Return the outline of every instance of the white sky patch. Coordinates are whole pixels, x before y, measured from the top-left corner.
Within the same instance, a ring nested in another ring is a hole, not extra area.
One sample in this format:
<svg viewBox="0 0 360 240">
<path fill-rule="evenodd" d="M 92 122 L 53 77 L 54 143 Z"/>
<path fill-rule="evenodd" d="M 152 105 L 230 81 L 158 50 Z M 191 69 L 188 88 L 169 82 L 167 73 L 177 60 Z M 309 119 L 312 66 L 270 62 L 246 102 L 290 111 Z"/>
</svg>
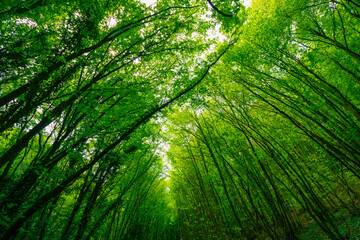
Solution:
<svg viewBox="0 0 360 240">
<path fill-rule="evenodd" d="M 157 1 L 158 0 L 140 0 L 140 2 L 145 3 L 148 7 L 152 5 L 156 5 Z"/>
<path fill-rule="evenodd" d="M 110 51 L 109 49 L 109 55 L 114 56 L 119 52 L 116 51 L 111 49 Z"/>
<path fill-rule="evenodd" d="M 223 42 L 226 38 L 226 36 L 221 33 L 219 29 L 220 29 L 221 25 L 222 24 L 216 24 L 214 28 L 207 30 L 207 36 L 212 39 L 217 38 L 218 40 L 218 42 Z M 217 44 L 212 44 L 214 45 L 210 45 L 209 49 L 205 52 L 204 52 L 199 56 L 200 58 L 205 60 L 207 55 L 215 51 L 216 45 Z"/>
<path fill-rule="evenodd" d="M 170 147 L 170 145 L 162 139 L 159 139 L 157 143 L 158 143 L 158 148 L 157 148 L 155 153 L 162 159 L 162 173 L 160 174 L 160 178 L 164 178 L 167 180 L 169 179 L 168 174 L 169 176 L 169 171 L 172 170 L 172 167 L 168 160 L 167 153 L 169 151 Z M 166 131 L 163 127 L 162 130 L 162 131 Z"/>
<path fill-rule="evenodd" d="M 115 27 L 118 21 L 115 17 L 112 16 L 108 19 L 107 24 L 108 28 L 112 28 Z"/>
<path fill-rule="evenodd" d="M 211 38 L 218 38 L 220 42 L 224 41 L 226 38 L 220 31 L 221 24 L 216 24 L 215 27 L 216 28 L 210 29 L 207 31 L 207 35 Z"/>
<path fill-rule="evenodd" d="M 246 7 L 250 7 L 251 5 L 252 0 L 243 0 L 243 5 Z"/>
<path fill-rule="evenodd" d="M 16 23 L 19 24 L 27 24 L 30 28 L 37 27 L 38 25 L 37 23 L 32 20 L 28 18 L 24 18 L 22 19 L 16 19 Z"/>
</svg>

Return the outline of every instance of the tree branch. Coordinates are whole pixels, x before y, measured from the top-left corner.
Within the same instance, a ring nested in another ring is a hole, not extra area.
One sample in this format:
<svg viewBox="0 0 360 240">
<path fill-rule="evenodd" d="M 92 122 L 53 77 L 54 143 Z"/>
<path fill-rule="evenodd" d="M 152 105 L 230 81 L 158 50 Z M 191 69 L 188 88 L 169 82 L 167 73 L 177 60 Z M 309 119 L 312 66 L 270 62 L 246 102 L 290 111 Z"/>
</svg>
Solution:
<svg viewBox="0 0 360 240">
<path fill-rule="evenodd" d="M 229 15 L 222 12 L 210 1 L 212 0 L 207 0 L 207 1 L 214 10 L 220 14 L 225 17 L 232 17 L 232 15 Z"/>
</svg>

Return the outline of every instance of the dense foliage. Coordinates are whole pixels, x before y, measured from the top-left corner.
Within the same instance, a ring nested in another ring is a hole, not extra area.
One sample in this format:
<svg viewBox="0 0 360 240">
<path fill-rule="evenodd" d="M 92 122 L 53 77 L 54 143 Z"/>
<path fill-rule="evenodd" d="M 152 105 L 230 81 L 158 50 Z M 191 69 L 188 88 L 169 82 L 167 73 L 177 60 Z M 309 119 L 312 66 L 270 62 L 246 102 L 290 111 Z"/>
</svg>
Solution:
<svg viewBox="0 0 360 240">
<path fill-rule="evenodd" d="M 355 239 L 360 236 L 360 146 L 360 4 L 354 0 L 253 0 L 250 7 L 245 7 L 241 1 L 160 0 L 151 6 L 137 0 L 68 0 L 4 0 L 0 11 L 0 239 L 254 239 Z"/>
</svg>

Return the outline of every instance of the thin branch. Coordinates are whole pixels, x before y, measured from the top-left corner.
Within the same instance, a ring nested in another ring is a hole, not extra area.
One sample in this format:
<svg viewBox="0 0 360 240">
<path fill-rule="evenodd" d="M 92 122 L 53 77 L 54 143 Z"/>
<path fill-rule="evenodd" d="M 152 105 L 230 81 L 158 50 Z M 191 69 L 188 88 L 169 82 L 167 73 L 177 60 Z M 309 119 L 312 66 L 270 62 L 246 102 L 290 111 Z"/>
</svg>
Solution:
<svg viewBox="0 0 360 240">
<path fill-rule="evenodd" d="M 214 10 L 220 14 L 225 17 L 232 17 L 232 15 L 229 15 L 222 12 L 210 1 L 212 0 L 207 0 L 207 1 Z"/>
</svg>

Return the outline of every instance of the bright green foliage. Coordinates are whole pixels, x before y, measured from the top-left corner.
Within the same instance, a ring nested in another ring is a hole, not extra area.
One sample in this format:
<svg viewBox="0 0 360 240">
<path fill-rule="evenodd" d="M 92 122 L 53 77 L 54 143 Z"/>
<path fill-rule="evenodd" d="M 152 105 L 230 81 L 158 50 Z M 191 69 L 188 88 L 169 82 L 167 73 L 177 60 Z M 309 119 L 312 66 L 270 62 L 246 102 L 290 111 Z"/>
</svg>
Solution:
<svg viewBox="0 0 360 240">
<path fill-rule="evenodd" d="M 152 7 L 136 0 L 112 1 L 7 0 L 1 4 L 0 19 L 0 239 L 252 239 L 356 239 L 359 235 L 360 159 L 360 4 L 353 0 L 327 1 L 253 0 L 251 7 L 246 8 L 238 1 L 159 0 Z M 220 30 L 222 41 L 209 35 L 215 28 Z"/>
</svg>

